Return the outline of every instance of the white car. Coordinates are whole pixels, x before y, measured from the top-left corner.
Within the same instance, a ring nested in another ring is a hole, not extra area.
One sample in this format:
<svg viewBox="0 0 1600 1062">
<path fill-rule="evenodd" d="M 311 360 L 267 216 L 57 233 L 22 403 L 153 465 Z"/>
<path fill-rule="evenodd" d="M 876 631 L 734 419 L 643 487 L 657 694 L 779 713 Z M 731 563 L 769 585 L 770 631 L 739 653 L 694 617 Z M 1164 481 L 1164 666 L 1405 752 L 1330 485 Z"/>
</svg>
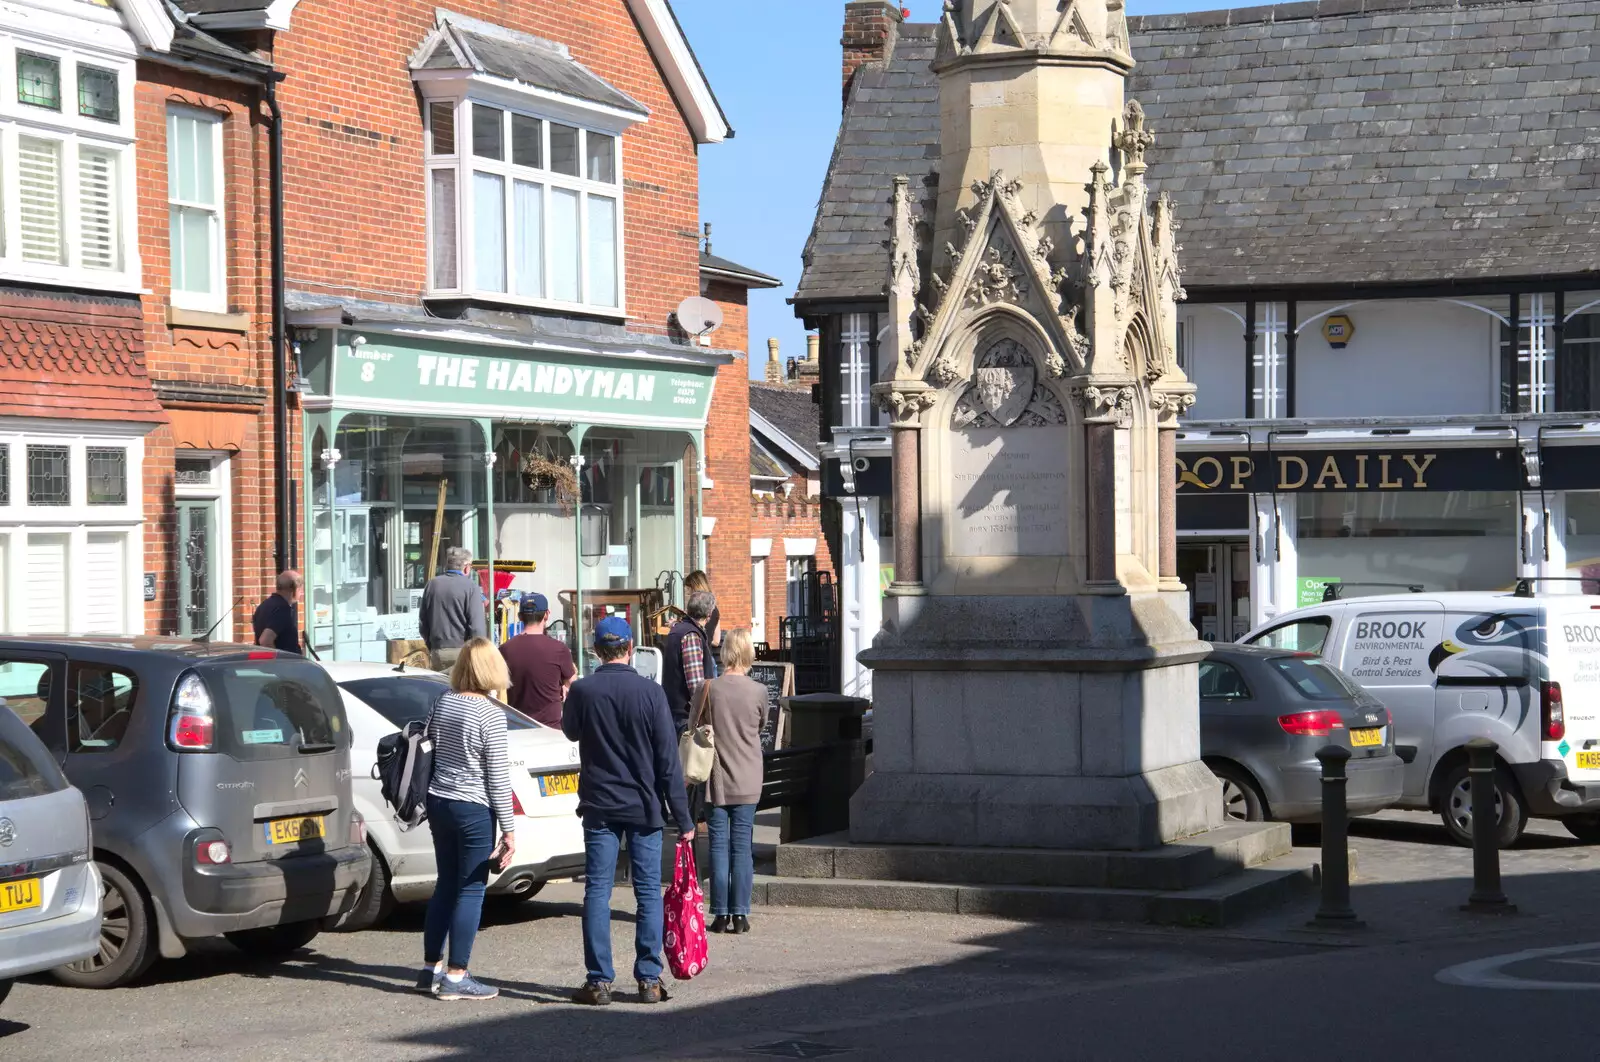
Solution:
<svg viewBox="0 0 1600 1062">
<path fill-rule="evenodd" d="M 437 871 L 428 824 L 403 831 L 383 798 L 373 771 L 379 741 L 412 720 L 424 720 L 437 697 L 448 688 L 444 676 L 429 671 L 376 663 L 324 661 L 322 665 L 341 689 L 353 739 L 351 761 L 354 804 L 365 819 L 374 858 L 369 883 L 340 928 L 351 930 L 367 928 L 381 921 L 397 902 L 423 901 L 432 895 Z M 513 866 L 489 879 L 488 892 L 531 899 L 547 881 L 581 875 L 584 868 L 584 838 L 577 812 L 578 746 L 556 729 L 546 727 L 506 707 L 508 742 L 517 842 Z"/>
</svg>

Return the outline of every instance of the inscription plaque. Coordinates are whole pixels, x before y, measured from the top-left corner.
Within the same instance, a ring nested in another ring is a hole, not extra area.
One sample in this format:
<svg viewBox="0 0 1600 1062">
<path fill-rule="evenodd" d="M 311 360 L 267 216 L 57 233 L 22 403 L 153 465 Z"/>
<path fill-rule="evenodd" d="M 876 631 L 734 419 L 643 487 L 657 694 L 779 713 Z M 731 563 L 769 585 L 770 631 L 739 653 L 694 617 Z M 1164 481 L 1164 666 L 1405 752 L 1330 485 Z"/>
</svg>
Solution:
<svg viewBox="0 0 1600 1062">
<path fill-rule="evenodd" d="M 1071 429 L 1063 425 L 1046 427 L 968 428 L 950 433 L 951 504 L 951 554 L 958 556 L 1038 556 L 1065 555 L 1068 548 L 1066 459 Z"/>
</svg>

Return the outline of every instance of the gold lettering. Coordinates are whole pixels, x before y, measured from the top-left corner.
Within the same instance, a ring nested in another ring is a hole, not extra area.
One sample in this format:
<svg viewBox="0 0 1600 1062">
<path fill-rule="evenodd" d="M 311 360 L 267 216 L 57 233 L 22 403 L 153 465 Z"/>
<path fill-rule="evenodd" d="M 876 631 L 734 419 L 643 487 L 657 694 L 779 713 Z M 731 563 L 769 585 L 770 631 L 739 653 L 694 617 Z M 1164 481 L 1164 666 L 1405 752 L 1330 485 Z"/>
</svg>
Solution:
<svg viewBox="0 0 1600 1062">
<path fill-rule="evenodd" d="M 1214 489 L 1221 484 L 1225 474 L 1221 463 L 1217 458 L 1210 456 L 1204 456 L 1194 463 L 1194 472 L 1202 487 L 1209 490 Z M 1206 474 L 1202 472 L 1202 468 L 1208 464 L 1215 470 L 1214 477 L 1210 477 L 1210 482 L 1206 482 Z"/>
<path fill-rule="evenodd" d="M 1230 489 L 1235 491 L 1245 489 L 1248 479 L 1253 473 L 1253 460 L 1247 456 L 1235 455 L 1230 458 L 1233 468 L 1233 475 Z"/>
<path fill-rule="evenodd" d="M 1367 466 L 1368 454 L 1361 453 L 1356 455 L 1357 471 L 1357 476 L 1356 489 L 1360 490 L 1364 490 L 1368 487 L 1366 466 Z"/>
<path fill-rule="evenodd" d="M 1415 488 L 1420 490 L 1428 489 L 1423 475 L 1436 458 L 1436 454 L 1424 455 L 1424 460 L 1419 464 L 1414 455 L 1408 454 L 1403 457 L 1415 472 Z"/>
<path fill-rule="evenodd" d="M 1346 490 L 1346 484 L 1333 454 L 1329 454 L 1325 458 L 1321 472 L 1313 486 L 1316 491 L 1325 489 L 1324 481 L 1331 477 L 1337 489 Z"/>
<path fill-rule="evenodd" d="M 1297 490 L 1304 486 L 1309 476 L 1309 470 L 1306 461 L 1298 456 L 1287 455 L 1278 457 L 1279 465 L 1279 477 L 1278 490 L 1283 491 Z M 1299 466 L 1299 479 L 1292 484 L 1287 481 L 1287 470 L 1290 462 L 1293 462 Z"/>
<path fill-rule="evenodd" d="M 1403 483 L 1398 480 L 1390 481 L 1389 472 L 1390 454 L 1381 454 L 1380 459 L 1380 489 L 1394 489 L 1403 487 Z"/>
</svg>

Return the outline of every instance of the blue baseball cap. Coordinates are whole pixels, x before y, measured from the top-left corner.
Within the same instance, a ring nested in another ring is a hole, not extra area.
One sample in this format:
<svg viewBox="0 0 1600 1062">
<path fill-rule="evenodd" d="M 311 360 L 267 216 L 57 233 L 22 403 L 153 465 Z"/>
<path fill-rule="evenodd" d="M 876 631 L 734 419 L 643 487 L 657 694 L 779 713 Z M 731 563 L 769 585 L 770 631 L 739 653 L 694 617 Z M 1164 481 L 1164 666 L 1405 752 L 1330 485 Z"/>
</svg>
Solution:
<svg viewBox="0 0 1600 1062">
<path fill-rule="evenodd" d="M 596 623 L 594 631 L 594 643 L 597 647 L 616 648 L 633 640 L 633 631 L 628 621 L 621 616 L 607 616 Z"/>
<path fill-rule="evenodd" d="M 543 594 L 529 593 L 522 596 L 519 610 L 522 615 L 549 611 L 547 598 Z"/>
</svg>

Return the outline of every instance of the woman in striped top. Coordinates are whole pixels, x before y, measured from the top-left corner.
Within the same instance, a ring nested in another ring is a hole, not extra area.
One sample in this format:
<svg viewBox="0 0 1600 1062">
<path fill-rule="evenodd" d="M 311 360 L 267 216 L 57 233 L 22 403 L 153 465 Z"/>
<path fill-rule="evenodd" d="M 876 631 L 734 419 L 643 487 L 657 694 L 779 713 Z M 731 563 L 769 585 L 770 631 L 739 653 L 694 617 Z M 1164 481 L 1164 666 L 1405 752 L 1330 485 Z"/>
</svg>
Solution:
<svg viewBox="0 0 1600 1062">
<path fill-rule="evenodd" d="M 436 858 L 437 882 L 426 913 L 424 940 L 425 966 L 416 987 L 445 1000 L 493 999 L 499 991 L 468 976 L 467 967 L 479 924 L 484 893 L 491 866 L 498 871 L 509 867 L 515 846 L 513 806 L 508 766 L 504 709 L 487 695 L 511 685 L 502 656 L 487 639 L 474 638 L 463 647 L 450 675 L 451 691 L 440 698 L 430 716 L 429 733 L 434 745 L 433 769 L 426 803 Z M 446 936 L 449 940 L 448 969 L 443 962 Z"/>
</svg>

